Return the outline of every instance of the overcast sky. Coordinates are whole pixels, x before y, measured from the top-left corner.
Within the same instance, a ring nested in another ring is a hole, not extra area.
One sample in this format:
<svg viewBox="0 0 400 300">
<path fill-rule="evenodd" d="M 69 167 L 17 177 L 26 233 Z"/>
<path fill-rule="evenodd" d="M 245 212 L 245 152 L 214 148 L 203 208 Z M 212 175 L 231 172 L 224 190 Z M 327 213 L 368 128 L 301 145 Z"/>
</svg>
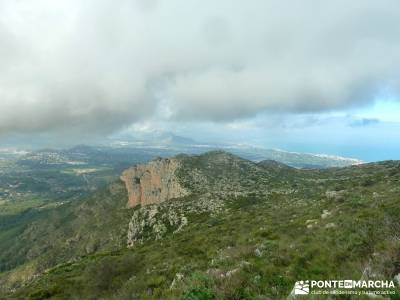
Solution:
<svg viewBox="0 0 400 300">
<path fill-rule="evenodd" d="M 396 0 L 309 1 L 231 0 L 56 0 L 0 0 L 0 141 L 13 136 L 27 137 L 45 133 L 50 140 L 66 134 L 70 137 L 105 136 L 124 130 L 159 130 L 167 128 L 200 139 L 211 137 L 228 139 L 242 137 L 243 142 L 253 142 L 271 147 L 300 148 L 310 152 L 323 142 L 323 134 L 310 141 L 308 132 L 317 124 L 321 132 L 331 131 L 335 137 L 347 130 L 348 139 L 363 137 L 372 141 L 384 132 L 393 131 L 400 121 L 398 102 L 400 91 L 400 2 Z M 333 139 L 327 142 L 326 152 L 342 152 L 333 148 L 346 141 Z M 398 144 L 394 143 L 389 147 L 399 150 Z"/>
</svg>

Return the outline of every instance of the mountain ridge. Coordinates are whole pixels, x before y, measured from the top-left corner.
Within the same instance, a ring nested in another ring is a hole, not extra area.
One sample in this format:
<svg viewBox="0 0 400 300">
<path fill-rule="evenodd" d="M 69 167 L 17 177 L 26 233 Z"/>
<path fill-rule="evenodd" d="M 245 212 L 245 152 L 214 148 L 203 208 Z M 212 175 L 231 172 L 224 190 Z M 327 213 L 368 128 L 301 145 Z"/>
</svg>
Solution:
<svg viewBox="0 0 400 300">
<path fill-rule="evenodd" d="M 255 163 L 223 151 L 213 151 L 199 155 L 178 155 L 172 158 L 179 160 L 179 168 L 166 170 L 173 172 L 179 184 L 189 192 L 179 197 L 128 207 L 129 193 L 122 181 L 118 181 L 88 198 L 49 211 L 44 219 L 39 218 L 19 234 L 18 241 L 2 258 L 1 263 L 15 257 L 15 267 L 0 275 L 0 282 L 4 288 L 2 292 L 9 299 L 51 297 L 55 299 L 81 297 L 89 299 L 128 299 L 132 297 L 154 299 L 191 299 L 188 294 L 210 295 L 204 299 L 222 299 L 238 297 L 249 299 L 256 297 L 282 298 L 288 296 L 298 278 L 360 278 L 367 268 L 379 278 L 394 278 L 400 271 L 396 266 L 400 260 L 395 254 L 400 247 L 396 241 L 396 228 L 400 228 L 398 217 L 400 206 L 398 198 L 400 177 L 400 161 L 390 161 L 340 168 L 317 170 L 302 170 L 283 166 L 274 162 Z M 150 162 L 143 167 L 149 169 L 154 162 Z M 161 157 L 155 161 L 167 161 Z"/>
<path fill-rule="evenodd" d="M 161 156 L 168 157 L 176 155 L 180 153 L 187 153 L 192 155 L 205 153 L 205 152 L 221 150 L 229 152 L 253 161 L 271 160 L 275 160 L 296 168 L 316 168 L 339 167 L 363 163 L 363 161 L 353 158 L 349 158 L 333 155 L 304 153 L 287 151 L 276 149 L 270 149 L 241 145 L 211 145 L 176 143 L 156 145 L 145 143 L 139 145 L 126 143 L 126 144 L 107 146 L 91 146 L 81 145 L 68 149 L 53 150 L 49 149 L 37 150 L 24 155 L 19 156 L 19 160 L 26 163 L 34 162 L 53 163 L 68 163 L 68 161 L 85 163 L 90 162 L 102 163 L 100 162 L 132 162 L 132 156 L 137 156 L 146 157 L 147 160 Z"/>
</svg>

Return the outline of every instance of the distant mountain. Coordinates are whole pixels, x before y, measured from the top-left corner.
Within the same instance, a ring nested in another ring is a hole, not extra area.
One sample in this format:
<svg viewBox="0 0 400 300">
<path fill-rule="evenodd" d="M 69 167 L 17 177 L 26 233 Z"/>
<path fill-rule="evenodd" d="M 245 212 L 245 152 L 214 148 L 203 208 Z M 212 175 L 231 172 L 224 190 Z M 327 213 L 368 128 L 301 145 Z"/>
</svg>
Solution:
<svg viewBox="0 0 400 300">
<path fill-rule="evenodd" d="M 171 132 L 165 131 L 150 131 L 152 132 L 129 134 L 122 134 L 112 137 L 110 143 L 111 146 L 141 146 L 164 147 L 168 146 L 173 147 L 185 145 L 194 145 L 198 144 L 196 141 L 190 138 L 177 135 Z"/>
<path fill-rule="evenodd" d="M 315 154 L 292 152 L 282 150 L 261 148 L 242 145 L 217 145 L 199 144 L 190 139 L 173 135 L 162 135 L 157 143 L 137 142 L 130 142 L 114 141 L 110 146 L 96 146 L 96 147 L 81 145 L 69 149 L 61 150 L 54 150 L 48 149 L 35 151 L 19 157 L 20 161 L 27 163 L 52 164 L 65 164 L 84 163 L 107 164 L 114 165 L 118 163 L 126 166 L 133 163 L 141 162 L 152 159 L 159 156 L 165 157 L 181 153 L 198 154 L 216 150 L 224 150 L 253 161 L 273 160 L 297 168 L 316 169 L 334 167 L 342 167 L 360 164 L 364 162 L 357 159 L 321 154 Z"/>
<path fill-rule="evenodd" d="M 161 152 L 164 149 L 168 155 L 180 153 L 199 154 L 209 151 L 221 149 L 253 161 L 274 160 L 296 168 L 309 168 L 313 169 L 317 168 L 340 167 L 356 165 L 364 162 L 357 159 L 324 154 L 317 154 L 294 152 L 276 149 L 270 149 L 240 144 L 208 143 L 201 143 L 189 138 L 177 135 L 171 132 L 157 131 L 139 134 L 134 135 L 121 135 L 111 140 L 109 145 L 112 147 L 120 147 L 150 149 L 157 149 Z M 161 157 L 166 155 L 160 152 Z"/>
<path fill-rule="evenodd" d="M 176 135 L 170 132 L 157 131 L 134 136 L 130 135 L 121 135 L 110 140 L 109 146 L 114 147 L 118 147 L 150 149 L 157 149 L 161 152 L 165 150 L 168 155 L 180 153 L 199 154 L 209 151 L 221 149 L 230 152 L 247 159 L 255 161 L 270 160 L 274 160 L 296 168 L 308 168 L 313 169 L 318 168 L 341 167 L 360 164 L 364 162 L 358 159 L 324 154 L 317 154 L 294 152 L 276 149 L 270 149 L 242 144 L 208 143 L 202 143 L 186 137 Z M 164 153 L 160 153 L 160 156 L 166 156 Z"/>
<path fill-rule="evenodd" d="M 162 142 L 166 144 L 177 145 L 175 144 L 182 145 L 194 145 L 198 143 L 193 140 L 193 139 L 176 135 L 175 135 L 171 133 L 169 134 L 167 134 L 161 137 Z"/>
</svg>

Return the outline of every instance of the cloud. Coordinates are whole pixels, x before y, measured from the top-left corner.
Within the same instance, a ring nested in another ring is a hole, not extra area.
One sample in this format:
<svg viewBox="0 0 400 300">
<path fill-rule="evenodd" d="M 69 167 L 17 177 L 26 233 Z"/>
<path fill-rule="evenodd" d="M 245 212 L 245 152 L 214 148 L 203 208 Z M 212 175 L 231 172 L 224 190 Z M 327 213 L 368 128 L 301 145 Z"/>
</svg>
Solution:
<svg viewBox="0 0 400 300">
<path fill-rule="evenodd" d="M 367 126 L 374 125 L 381 123 L 382 122 L 378 119 L 372 118 L 360 118 L 362 119 L 357 119 L 352 121 L 349 125 L 352 127 L 363 127 Z"/>
<path fill-rule="evenodd" d="M 75 132 L 111 132 L 133 123 L 153 119 L 180 121 L 204 120 L 229 122 L 254 116 L 262 112 L 302 113 L 327 111 L 363 105 L 369 103 L 385 92 L 398 97 L 400 89 L 400 29 L 397 22 L 400 17 L 400 5 L 397 0 L 379 1 L 366 0 L 321 2 L 316 0 L 296 1 L 251 0 L 247 1 L 143 0 L 130 1 L 92 0 L 83 1 L 73 0 L 0 1 L 0 133 L 17 132 L 34 132 L 69 129 Z"/>
</svg>

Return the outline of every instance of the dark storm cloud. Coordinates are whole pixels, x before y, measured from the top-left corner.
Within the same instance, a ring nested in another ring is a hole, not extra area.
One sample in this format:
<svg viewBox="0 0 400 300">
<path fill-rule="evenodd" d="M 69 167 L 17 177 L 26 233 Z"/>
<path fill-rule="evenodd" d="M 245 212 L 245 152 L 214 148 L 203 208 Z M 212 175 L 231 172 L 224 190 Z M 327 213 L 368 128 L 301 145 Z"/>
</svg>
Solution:
<svg viewBox="0 0 400 300">
<path fill-rule="evenodd" d="M 362 0 L 348 1 L 236 1 L 154 0 L 148 1 L 74 0 L 0 1 L 0 132 L 15 132 L 45 131 L 69 128 L 76 132 L 84 130 L 109 132 L 131 123 L 156 117 L 165 119 L 227 121 L 253 116 L 261 111 L 282 112 L 317 112 L 366 104 L 385 92 L 396 96 L 399 92 L 400 48 L 400 5 L 397 0 L 379 1 Z"/>
</svg>

